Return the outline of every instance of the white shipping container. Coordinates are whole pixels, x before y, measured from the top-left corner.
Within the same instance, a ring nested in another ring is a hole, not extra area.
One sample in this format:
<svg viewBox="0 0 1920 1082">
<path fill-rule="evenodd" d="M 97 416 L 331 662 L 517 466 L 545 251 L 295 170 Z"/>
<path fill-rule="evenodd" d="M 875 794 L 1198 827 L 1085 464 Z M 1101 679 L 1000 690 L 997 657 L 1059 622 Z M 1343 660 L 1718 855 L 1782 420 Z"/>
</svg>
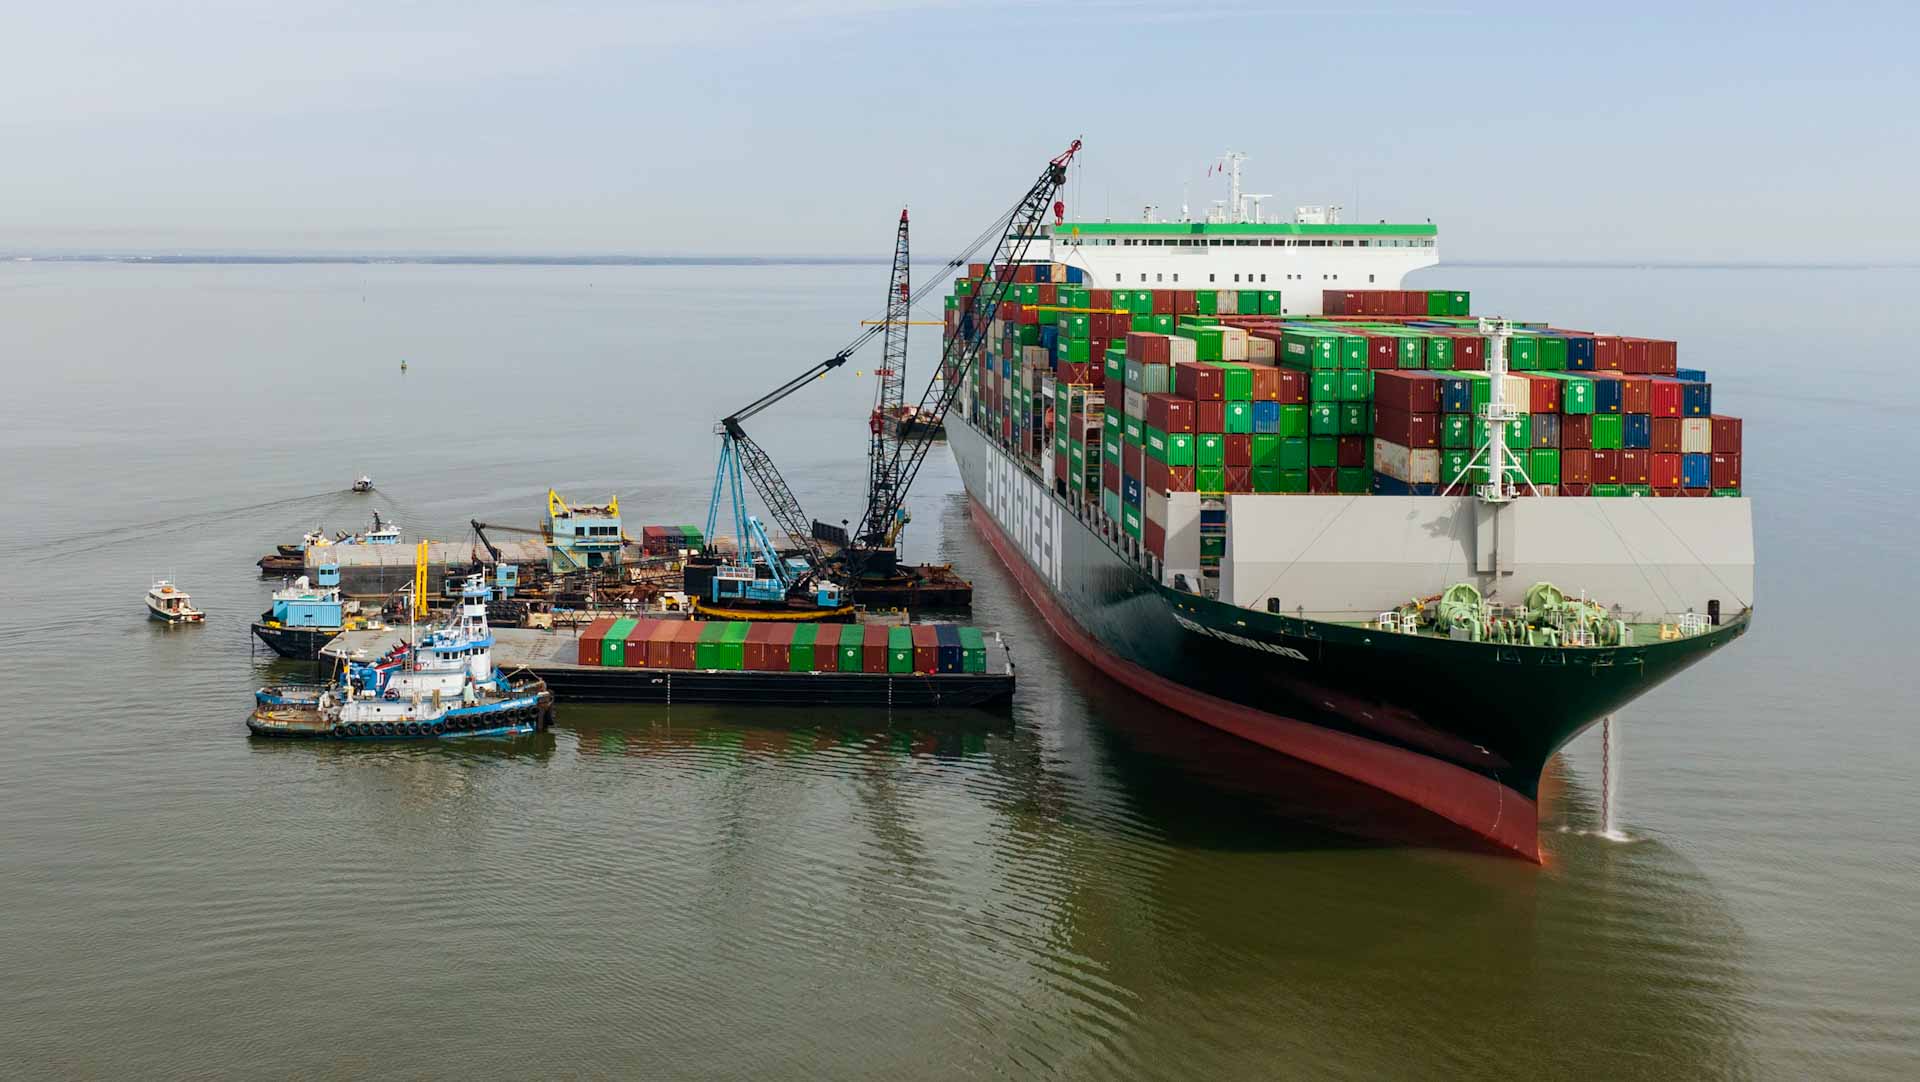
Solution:
<svg viewBox="0 0 1920 1082">
<path fill-rule="evenodd" d="M 1123 409 L 1125 415 L 1137 418 L 1144 418 L 1144 396 L 1141 392 L 1131 389 L 1125 389 Z"/>
<path fill-rule="evenodd" d="M 1222 359 L 1230 361 L 1244 361 L 1248 359 L 1248 335 L 1243 328 L 1227 327 L 1222 329 L 1221 343 L 1222 347 Z"/>
<path fill-rule="evenodd" d="M 1191 339 L 1176 335 L 1170 337 L 1170 362 L 1175 364 L 1182 363 L 1191 363 L 1197 361 L 1197 343 Z"/>
<path fill-rule="evenodd" d="M 1225 315 L 1239 314 L 1238 303 L 1238 295 L 1236 291 L 1223 289 L 1217 291 L 1216 314 Z"/>
<path fill-rule="evenodd" d="M 1045 371 L 1050 369 L 1050 360 L 1047 350 L 1042 346 L 1031 345 L 1022 347 L 1022 367 L 1029 371 Z"/>
<path fill-rule="evenodd" d="M 1248 335 L 1246 346 L 1246 359 L 1253 362 L 1271 365 L 1277 360 L 1275 344 L 1269 339 Z"/>
<path fill-rule="evenodd" d="M 1440 453 L 1438 449 L 1421 448 L 1417 449 L 1376 438 L 1374 442 L 1374 468 L 1377 472 L 1409 484 L 1439 483 Z"/>
<path fill-rule="evenodd" d="M 1685 453 L 1711 453 L 1711 421 L 1707 418 L 1682 418 L 1681 451 Z"/>
<path fill-rule="evenodd" d="M 1503 393 L 1508 407 L 1516 412 L 1531 413 L 1531 382 L 1524 376 L 1508 374 L 1503 381 Z"/>
</svg>

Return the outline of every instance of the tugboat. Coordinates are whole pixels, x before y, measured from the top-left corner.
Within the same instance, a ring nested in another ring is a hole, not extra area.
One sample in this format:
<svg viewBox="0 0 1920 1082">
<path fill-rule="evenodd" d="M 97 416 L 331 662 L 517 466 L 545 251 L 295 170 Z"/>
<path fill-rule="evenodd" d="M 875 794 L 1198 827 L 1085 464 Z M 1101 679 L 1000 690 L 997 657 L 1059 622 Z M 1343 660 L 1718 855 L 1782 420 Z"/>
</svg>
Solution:
<svg viewBox="0 0 1920 1082">
<path fill-rule="evenodd" d="M 364 493 L 373 491 L 374 485 L 370 476 L 366 475 L 362 475 L 352 483 L 351 490 L 356 493 Z"/>
<path fill-rule="evenodd" d="M 345 629 L 353 618 L 348 608 L 357 609 L 357 603 L 343 601 L 338 583 L 338 568 L 328 564 L 319 569 L 320 584 L 315 587 L 305 575 L 272 595 L 272 604 L 251 627 L 254 635 L 280 656 L 300 660 L 316 660 L 322 647 Z"/>
<path fill-rule="evenodd" d="M 255 735 L 361 741 L 419 740 L 531 734 L 551 727 L 554 697 L 540 678 L 524 675 L 510 677 L 491 663 L 493 641 L 485 610 L 492 594 L 481 575 L 467 578 L 458 612 L 443 625 L 399 646 L 375 662 L 348 661 L 336 681 L 323 687 L 281 685 L 259 688 L 247 728 Z"/>
<path fill-rule="evenodd" d="M 171 625 L 204 623 L 205 613 L 191 605 L 190 595 L 178 589 L 170 580 L 160 579 L 155 582 L 146 595 L 145 602 L 150 618 Z"/>
</svg>

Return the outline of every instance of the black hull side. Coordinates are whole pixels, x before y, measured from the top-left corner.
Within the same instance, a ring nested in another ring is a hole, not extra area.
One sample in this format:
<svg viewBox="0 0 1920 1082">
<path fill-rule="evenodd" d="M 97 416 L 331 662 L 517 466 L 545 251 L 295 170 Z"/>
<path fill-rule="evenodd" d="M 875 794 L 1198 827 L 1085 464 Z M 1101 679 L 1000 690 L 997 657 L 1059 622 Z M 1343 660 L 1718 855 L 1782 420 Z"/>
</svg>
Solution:
<svg viewBox="0 0 1920 1082">
<path fill-rule="evenodd" d="M 285 627 L 274 627 L 262 622 L 255 622 L 252 626 L 252 632 L 258 639 L 281 657 L 298 660 L 318 660 L 322 648 L 340 633 L 340 629 Z"/>
</svg>

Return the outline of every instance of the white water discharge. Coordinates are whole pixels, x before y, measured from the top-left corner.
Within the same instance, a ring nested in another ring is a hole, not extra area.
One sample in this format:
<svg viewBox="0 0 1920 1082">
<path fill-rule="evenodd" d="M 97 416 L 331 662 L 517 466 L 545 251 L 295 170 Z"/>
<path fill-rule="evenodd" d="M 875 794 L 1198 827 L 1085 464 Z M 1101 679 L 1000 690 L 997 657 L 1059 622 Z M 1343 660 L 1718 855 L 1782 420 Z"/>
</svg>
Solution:
<svg viewBox="0 0 1920 1082">
<path fill-rule="evenodd" d="M 1629 837 L 1619 829 L 1617 821 L 1619 764 L 1616 760 L 1619 753 L 1619 736 L 1614 727 L 1613 715 L 1607 715 L 1602 721 L 1602 769 L 1601 824 L 1600 836 L 1615 841 L 1629 841 Z"/>
</svg>

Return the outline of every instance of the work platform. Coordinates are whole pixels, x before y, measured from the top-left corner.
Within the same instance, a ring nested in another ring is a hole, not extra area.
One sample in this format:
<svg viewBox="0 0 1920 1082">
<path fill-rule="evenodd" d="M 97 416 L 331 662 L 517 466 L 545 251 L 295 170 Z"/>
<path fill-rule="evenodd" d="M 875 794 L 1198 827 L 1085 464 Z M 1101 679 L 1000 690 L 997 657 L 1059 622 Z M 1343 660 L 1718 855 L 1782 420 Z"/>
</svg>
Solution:
<svg viewBox="0 0 1920 1082">
<path fill-rule="evenodd" d="M 558 703 L 700 703 L 891 707 L 991 707 L 1009 702 L 1016 679 L 1010 651 L 997 635 L 987 639 L 986 672 L 966 673 L 809 672 L 597 666 L 580 664 L 578 630 L 494 628 L 494 664 L 510 674 L 523 669 L 544 680 Z M 405 626 L 343 632 L 319 651 L 322 665 L 378 658 L 406 639 Z"/>
</svg>

